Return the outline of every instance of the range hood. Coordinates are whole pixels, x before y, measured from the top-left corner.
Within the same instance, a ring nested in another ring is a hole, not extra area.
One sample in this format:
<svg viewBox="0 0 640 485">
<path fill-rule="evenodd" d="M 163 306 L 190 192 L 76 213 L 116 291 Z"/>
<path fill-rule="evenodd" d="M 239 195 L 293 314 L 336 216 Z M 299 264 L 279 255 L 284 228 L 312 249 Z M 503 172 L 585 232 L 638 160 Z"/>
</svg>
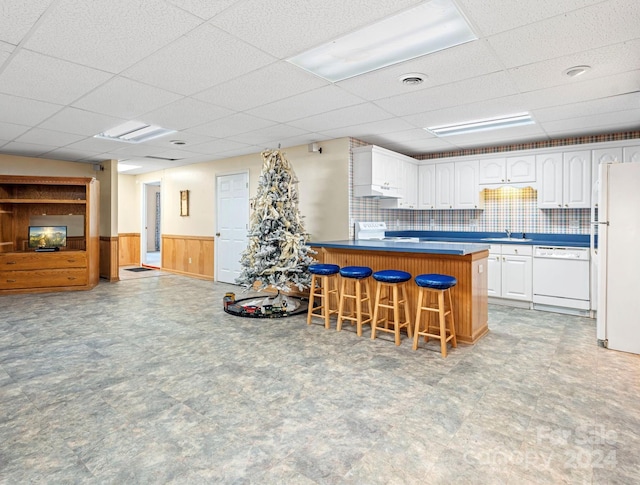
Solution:
<svg viewBox="0 0 640 485">
<path fill-rule="evenodd" d="M 397 188 L 387 186 L 375 185 L 354 185 L 354 197 L 363 197 L 383 199 L 397 199 L 401 198 Z"/>
</svg>

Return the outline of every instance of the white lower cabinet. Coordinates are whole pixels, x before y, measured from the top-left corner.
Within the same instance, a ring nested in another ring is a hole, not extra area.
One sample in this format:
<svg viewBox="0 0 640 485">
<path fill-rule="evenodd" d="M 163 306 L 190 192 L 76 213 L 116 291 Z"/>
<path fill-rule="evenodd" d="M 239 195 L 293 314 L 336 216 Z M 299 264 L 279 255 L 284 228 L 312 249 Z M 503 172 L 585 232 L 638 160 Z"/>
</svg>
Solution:
<svg viewBox="0 0 640 485">
<path fill-rule="evenodd" d="M 491 297 L 532 302 L 532 246 L 526 245 L 508 245 L 491 245 L 488 261 L 488 296 Z"/>
</svg>

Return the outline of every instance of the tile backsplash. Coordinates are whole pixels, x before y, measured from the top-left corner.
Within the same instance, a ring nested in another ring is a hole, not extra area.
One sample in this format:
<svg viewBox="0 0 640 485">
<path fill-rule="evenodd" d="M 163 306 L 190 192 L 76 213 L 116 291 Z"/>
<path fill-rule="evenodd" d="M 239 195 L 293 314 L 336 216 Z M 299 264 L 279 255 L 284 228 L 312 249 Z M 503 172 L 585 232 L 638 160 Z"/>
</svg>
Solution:
<svg viewBox="0 0 640 485">
<path fill-rule="evenodd" d="M 380 209 L 377 199 L 351 198 L 351 221 L 385 221 L 390 230 L 431 230 L 501 232 L 507 229 L 513 232 L 542 233 L 588 234 L 590 229 L 590 209 L 550 209 L 538 210 L 537 205 L 537 192 L 531 188 L 516 189 L 502 188 L 483 191 L 485 210 L 412 210 Z"/>
</svg>

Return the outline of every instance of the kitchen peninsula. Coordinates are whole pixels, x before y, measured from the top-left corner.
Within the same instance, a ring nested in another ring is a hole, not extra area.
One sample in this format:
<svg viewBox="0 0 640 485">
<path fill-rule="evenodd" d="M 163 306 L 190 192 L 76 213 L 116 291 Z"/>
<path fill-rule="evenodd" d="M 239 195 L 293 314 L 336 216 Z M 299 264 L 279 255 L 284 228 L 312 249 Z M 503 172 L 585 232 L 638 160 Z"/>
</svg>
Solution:
<svg viewBox="0 0 640 485">
<path fill-rule="evenodd" d="M 459 283 L 452 289 L 456 333 L 459 342 L 472 344 L 488 332 L 487 263 L 489 244 L 475 243 L 419 242 L 379 240 L 342 240 L 338 241 L 314 242 L 309 244 L 319 253 L 314 256 L 321 263 L 336 264 L 340 266 L 368 266 L 374 271 L 389 269 L 406 271 L 414 277 L 420 274 L 431 273 L 439 273 L 454 276 Z M 417 296 L 417 287 L 413 281 L 407 284 L 410 311 L 413 319 L 415 315 L 415 304 Z"/>
</svg>

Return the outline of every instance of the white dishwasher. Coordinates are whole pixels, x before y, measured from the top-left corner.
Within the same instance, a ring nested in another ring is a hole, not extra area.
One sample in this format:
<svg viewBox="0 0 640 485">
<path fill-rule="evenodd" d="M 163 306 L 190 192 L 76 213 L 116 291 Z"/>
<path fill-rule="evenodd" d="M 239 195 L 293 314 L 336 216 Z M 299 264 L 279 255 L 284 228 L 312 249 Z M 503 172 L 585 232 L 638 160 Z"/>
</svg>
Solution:
<svg viewBox="0 0 640 485">
<path fill-rule="evenodd" d="M 576 309 L 589 311 L 590 307 L 590 277 L 589 248 L 539 246 L 535 246 L 533 254 L 533 300 L 534 308 L 539 305 Z"/>
</svg>

